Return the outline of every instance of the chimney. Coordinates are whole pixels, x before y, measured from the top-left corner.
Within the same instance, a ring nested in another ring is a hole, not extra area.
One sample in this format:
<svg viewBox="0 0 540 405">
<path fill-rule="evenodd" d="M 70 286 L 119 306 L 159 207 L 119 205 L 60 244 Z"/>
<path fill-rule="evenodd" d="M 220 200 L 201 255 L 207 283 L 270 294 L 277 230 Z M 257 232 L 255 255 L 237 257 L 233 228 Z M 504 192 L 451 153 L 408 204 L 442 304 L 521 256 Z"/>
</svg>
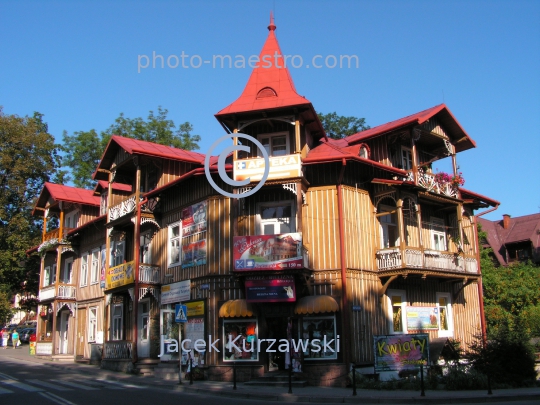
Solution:
<svg viewBox="0 0 540 405">
<path fill-rule="evenodd" d="M 509 229 L 510 225 L 510 215 L 508 214 L 503 214 L 503 228 L 505 229 Z"/>
</svg>

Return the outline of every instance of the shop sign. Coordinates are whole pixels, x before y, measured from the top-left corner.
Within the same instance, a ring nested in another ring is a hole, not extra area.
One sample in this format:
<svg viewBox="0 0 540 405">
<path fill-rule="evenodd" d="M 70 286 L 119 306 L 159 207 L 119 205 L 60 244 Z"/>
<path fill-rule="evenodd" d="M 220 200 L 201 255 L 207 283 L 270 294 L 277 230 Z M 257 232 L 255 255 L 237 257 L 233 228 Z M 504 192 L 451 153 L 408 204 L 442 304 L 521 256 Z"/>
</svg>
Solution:
<svg viewBox="0 0 540 405">
<path fill-rule="evenodd" d="M 292 302 L 296 301 L 295 283 L 293 279 L 266 279 L 262 280 L 245 280 L 246 296 L 246 302 Z"/>
<path fill-rule="evenodd" d="M 276 179 L 302 177 L 301 164 L 300 155 L 296 154 L 288 155 L 269 158 L 270 166 L 268 177 L 267 179 Z M 258 181 L 262 179 L 265 169 L 265 158 L 250 158 L 248 159 L 241 159 L 234 162 L 233 178 L 237 181 L 241 181 L 249 178 L 251 182 Z"/>
<path fill-rule="evenodd" d="M 106 279 L 106 289 L 110 289 L 134 283 L 134 261 L 130 261 L 130 262 L 109 268 L 107 272 Z"/>
<path fill-rule="evenodd" d="M 177 303 L 186 301 L 190 299 L 191 285 L 191 280 L 186 280 L 179 282 L 161 286 L 161 303 L 162 305 L 166 304 Z"/>
<path fill-rule="evenodd" d="M 233 251 L 234 271 L 281 270 L 299 268 L 303 268 L 302 245 L 302 237 L 301 233 L 287 233 L 289 234 L 241 236 L 233 238 Z"/>
<path fill-rule="evenodd" d="M 429 338 L 428 334 L 403 334 L 401 335 L 378 335 L 374 336 L 374 344 L 375 372 L 390 371 L 396 371 L 416 369 L 421 365 L 428 365 L 429 357 Z"/>
</svg>

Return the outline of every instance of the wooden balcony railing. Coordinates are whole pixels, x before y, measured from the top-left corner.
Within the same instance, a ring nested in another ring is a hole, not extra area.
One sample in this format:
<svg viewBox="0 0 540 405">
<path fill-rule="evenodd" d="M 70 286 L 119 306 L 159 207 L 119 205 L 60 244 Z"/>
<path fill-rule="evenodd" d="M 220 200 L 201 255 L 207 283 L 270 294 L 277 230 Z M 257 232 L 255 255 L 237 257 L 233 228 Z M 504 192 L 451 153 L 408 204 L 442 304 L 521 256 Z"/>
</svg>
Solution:
<svg viewBox="0 0 540 405">
<path fill-rule="evenodd" d="M 42 288 L 39 290 L 39 294 L 38 296 L 40 301 L 52 299 L 76 299 L 76 286 L 68 284 L 58 284 L 58 290 L 56 290 L 56 286 L 53 284 Z"/>
<path fill-rule="evenodd" d="M 43 238 L 43 242 L 53 239 L 55 239 L 59 240 L 60 238 L 60 229 L 58 228 L 45 233 L 44 237 Z"/>
<path fill-rule="evenodd" d="M 103 359 L 112 359 L 116 360 L 131 359 L 132 357 L 132 341 L 110 341 L 104 343 Z"/>
<path fill-rule="evenodd" d="M 143 264 L 145 263 L 139 265 L 139 282 L 147 284 L 160 284 L 160 267 L 155 265 L 149 264 Z"/>
<path fill-rule="evenodd" d="M 406 247 L 405 249 L 395 248 L 382 249 L 378 250 L 376 254 L 378 270 L 381 271 L 396 269 L 407 268 L 431 270 L 436 270 L 476 274 L 478 271 L 478 264 L 476 258 L 449 252 Z"/>
<path fill-rule="evenodd" d="M 132 194 L 131 196 L 127 197 L 127 199 L 116 205 L 111 207 L 109 210 L 109 222 L 115 220 L 135 211 L 137 205 L 136 202 L 136 195 Z"/>
<path fill-rule="evenodd" d="M 451 184 L 446 182 L 444 183 L 438 182 L 435 177 L 435 174 L 431 173 L 427 173 L 420 169 L 419 168 L 417 175 L 418 177 L 417 184 L 431 192 L 445 195 L 450 197 L 457 198 L 458 196 L 458 188 Z M 415 182 L 415 177 L 413 171 L 410 171 L 408 174 L 407 180 Z"/>
</svg>

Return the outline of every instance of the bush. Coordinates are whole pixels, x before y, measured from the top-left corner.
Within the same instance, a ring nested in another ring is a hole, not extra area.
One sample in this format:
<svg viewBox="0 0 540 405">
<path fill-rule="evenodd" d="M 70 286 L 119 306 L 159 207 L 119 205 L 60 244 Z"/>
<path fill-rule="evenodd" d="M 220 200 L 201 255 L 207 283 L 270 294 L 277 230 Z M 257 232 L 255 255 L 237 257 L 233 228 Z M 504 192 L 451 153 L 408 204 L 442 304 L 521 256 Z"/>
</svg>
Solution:
<svg viewBox="0 0 540 405">
<path fill-rule="evenodd" d="M 487 389 L 488 385 L 487 380 L 487 376 L 474 369 L 467 369 L 464 366 L 458 365 L 449 368 L 444 380 L 447 390 L 466 390 Z"/>
</svg>

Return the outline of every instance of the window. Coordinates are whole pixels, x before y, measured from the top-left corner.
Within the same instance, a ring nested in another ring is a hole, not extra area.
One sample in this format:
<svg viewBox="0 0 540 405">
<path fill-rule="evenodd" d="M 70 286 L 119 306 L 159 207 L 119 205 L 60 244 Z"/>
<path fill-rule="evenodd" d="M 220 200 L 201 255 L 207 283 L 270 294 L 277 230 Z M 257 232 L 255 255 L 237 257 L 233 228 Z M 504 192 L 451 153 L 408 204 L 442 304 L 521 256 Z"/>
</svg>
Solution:
<svg viewBox="0 0 540 405">
<path fill-rule="evenodd" d="M 394 247 L 399 245 L 399 234 L 397 225 L 397 221 L 396 208 L 394 207 L 383 205 L 379 205 L 379 217 L 381 239 L 380 241 L 382 249 L 387 248 Z M 381 215 L 386 212 L 389 214 Z"/>
<path fill-rule="evenodd" d="M 48 265 L 48 267 L 45 267 L 44 271 L 43 286 L 45 287 L 51 284 L 51 269 Z"/>
<path fill-rule="evenodd" d="M 110 266 L 112 267 L 117 266 L 123 263 L 124 262 L 125 246 L 125 240 L 119 241 L 114 240 L 112 241 L 111 242 L 111 256 L 110 261 L 111 259 Z"/>
<path fill-rule="evenodd" d="M 412 157 L 412 153 L 411 149 L 403 146 L 401 148 L 401 161 L 402 169 L 405 170 L 412 170 L 413 164 Z"/>
<path fill-rule="evenodd" d="M 62 277 L 62 283 L 69 284 L 73 283 L 72 282 L 73 259 L 74 258 L 68 258 L 70 259 L 66 259 L 64 266 L 64 271 Z"/>
<path fill-rule="evenodd" d="M 51 270 L 51 275 L 50 284 L 55 284 L 56 282 L 57 265 L 55 264 L 53 264 Z"/>
<path fill-rule="evenodd" d="M 440 251 L 447 251 L 446 238 L 445 225 L 443 219 L 431 217 L 432 237 L 432 249 Z"/>
<path fill-rule="evenodd" d="M 250 319 L 246 320 L 223 320 L 223 340 L 225 348 L 223 361 L 257 361 L 259 356 L 258 344 L 257 341 L 258 329 L 256 319 Z M 278 344 L 276 343 L 273 348 L 277 350 Z"/>
<path fill-rule="evenodd" d="M 123 304 L 114 304 L 112 307 L 112 335 L 111 340 L 123 340 Z"/>
<path fill-rule="evenodd" d="M 96 338 L 97 330 L 97 307 L 91 307 L 90 309 L 89 307 L 88 326 L 88 342 L 95 342 Z"/>
<path fill-rule="evenodd" d="M 389 324 L 389 328 L 390 334 L 397 334 L 406 333 L 406 308 L 407 304 L 405 291 L 401 290 L 388 290 L 387 296 L 388 294 L 389 316 L 390 321 Z"/>
<path fill-rule="evenodd" d="M 337 359 L 336 334 L 335 316 L 328 316 L 326 317 L 304 317 L 302 323 L 301 341 L 307 343 L 304 351 L 304 347 L 301 348 L 304 352 L 304 360 Z M 323 344 L 325 337 L 327 342 L 332 342 L 327 345 L 331 350 L 325 350 Z M 314 340 L 320 340 L 319 344 L 312 341 Z"/>
<path fill-rule="evenodd" d="M 438 306 L 438 313 L 439 337 L 449 337 L 453 336 L 452 306 L 451 305 L 451 297 L 450 293 L 440 293 L 439 291 L 436 295 Z"/>
<path fill-rule="evenodd" d="M 65 215 L 64 226 L 67 228 L 76 228 L 78 223 L 78 211 L 75 210 Z"/>
<path fill-rule="evenodd" d="M 176 266 L 181 264 L 181 222 L 177 222 L 169 226 L 169 266 Z"/>
<path fill-rule="evenodd" d="M 107 212 L 108 194 L 108 190 L 103 190 L 100 196 L 100 215 L 105 215 Z"/>
<path fill-rule="evenodd" d="M 99 280 L 99 262 L 100 264 L 99 257 L 99 249 L 95 249 L 92 251 L 91 260 L 91 284 L 96 284 Z"/>
<path fill-rule="evenodd" d="M 140 263 L 148 264 L 152 264 L 151 245 L 150 246 L 152 234 L 149 230 L 148 232 L 142 233 L 140 237 L 140 255 L 139 260 L 140 258 Z"/>
<path fill-rule="evenodd" d="M 88 271 L 88 252 L 86 252 L 82 255 L 81 259 L 81 263 L 80 282 L 80 286 L 85 286 L 87 285 Z"/>
<path fill-rule="evenodd" d="M 292 201 L 284 201 L 282 202 L 259 204 L 258 209 L 259 213 L 258 217 L 260 224 L 258 234 L 263 235 L 272 235 L 296 232 L 294 209 Z"/>
<path fill-rule="evenodd" d="M 273 134 L 269 134 L 259 135 L 258 139 L 266 150 L 269 156 L 282 156 L 290 154 L 289 139 L 288 133 L 277 133 Z"/>
</svg>

